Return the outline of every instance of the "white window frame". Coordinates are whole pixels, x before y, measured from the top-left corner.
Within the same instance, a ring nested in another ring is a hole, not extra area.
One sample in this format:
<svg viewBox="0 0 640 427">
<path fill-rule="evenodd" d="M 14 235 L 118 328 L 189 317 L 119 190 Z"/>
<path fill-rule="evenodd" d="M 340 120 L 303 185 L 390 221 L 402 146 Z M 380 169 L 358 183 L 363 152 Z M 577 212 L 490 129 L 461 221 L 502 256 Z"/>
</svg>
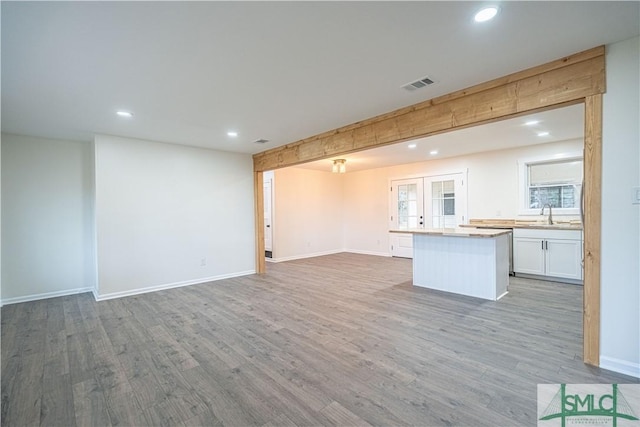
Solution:
<svg viewBox="0 0 640 427">
<path fill-rule="evenodd" d="M 518 186 L 518 214 L 530 216 L 540 214 L 540 208 L 529 209 L 529 198 L 528 165 L 550 163 L 561 161 L 584 161 L 582 152 L 566 153 L 541 157 L 531 158 L 518 160 L 518 173 L 519 177 Z M 580 206 L 573 208 L 552 208 L 553 215 L 580 215 Z M 579 193 L 580 188 L 576 189 Z"/>
</svg>

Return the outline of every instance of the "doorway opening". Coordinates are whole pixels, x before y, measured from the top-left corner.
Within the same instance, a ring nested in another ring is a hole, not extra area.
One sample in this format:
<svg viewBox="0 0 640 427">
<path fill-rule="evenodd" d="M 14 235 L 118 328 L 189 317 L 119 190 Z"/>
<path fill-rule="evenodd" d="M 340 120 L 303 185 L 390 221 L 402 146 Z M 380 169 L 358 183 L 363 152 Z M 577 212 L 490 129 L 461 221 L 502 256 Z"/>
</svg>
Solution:
<svg viewBox="0 0 640 427">
<path fill-rule="evenodd" d="M 273 258 L 273 199 L 274 171 L 268 171 L 263 174 L 263 195 L 264 199 L 263 206 L 264 230 L 264 257 L 269 260 Z"/>
<path fill-rule="evenodd" d="M 602 132 L 603 94 L 605 90 L 605 48 L 601 46 L 469 88 L 334 130 L 303 140 L 254 155 L 254 165 L 256 188 L 260 188 L 264 170 L 282 168 L 333 156 L 343 156 L 358 150 L 399 144 L 414 137 L 439 135 L 473 126 L 579 104 L 584 105 L 584 213 L 584 295 L 583 310 L 584 346 L 583 363 L 600 366 L 600 274 L 601 234 Z M 256 242 L 257 272 L 265 272 L 262 236 L 258 235 Z M 262 191 L 256 191 L 256 222 L 262 223 Z M 262 227 L 256 227 L 256 233 L 262 233 Z"/>
</svg>

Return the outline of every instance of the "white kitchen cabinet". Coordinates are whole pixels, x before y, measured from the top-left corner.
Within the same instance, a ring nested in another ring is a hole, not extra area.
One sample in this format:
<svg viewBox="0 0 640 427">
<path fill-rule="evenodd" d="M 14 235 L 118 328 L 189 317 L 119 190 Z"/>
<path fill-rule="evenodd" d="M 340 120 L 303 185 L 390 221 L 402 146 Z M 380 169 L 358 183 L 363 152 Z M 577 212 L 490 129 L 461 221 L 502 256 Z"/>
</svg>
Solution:
<svg viewBox="0 0 640 427">
<path fill-rule="evenodd" d="M 556 277 L 582 280 L 582 240 L 568 240 L 548 238 L 545 242 L 545 248 L 546 254 L 545 258 L 546 266 L 546 275 Z"/>
<path fill-rule="evenodd" d="M 515 274 L 526 275 L 543 276 L 558 279 L 568 279 L 573 282 L 582 280 L 582 234 L 580 230 L 527 229 L 514 229 L 513 242 L 514 270 Z"/>
<path fill-rule="evenodd" d="M 515 231 L 514 229 L 513 248 L 513 269 L 515 273 L 522 273 L 538 275 L 545 275 L 545 253 L 542 247 L 544 241 L 539 238 L 521 238 L 515 237 Z"/>
</svg>

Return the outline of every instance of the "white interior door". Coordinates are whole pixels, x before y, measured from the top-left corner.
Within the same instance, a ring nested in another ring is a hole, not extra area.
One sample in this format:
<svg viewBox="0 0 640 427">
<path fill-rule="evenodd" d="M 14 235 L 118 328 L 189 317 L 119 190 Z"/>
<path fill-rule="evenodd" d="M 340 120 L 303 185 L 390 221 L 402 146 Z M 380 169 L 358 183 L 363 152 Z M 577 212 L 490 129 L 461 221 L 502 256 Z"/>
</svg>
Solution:
<svg viewBox="0 0 640 427">
<path fill-rule="evenodd" d="M 435 176 L 425 178 L 426 220 L 427 228 L 453 228 L 465 223 L 467 221 L 466 204 L 467 199 L 466 180 L 463 173 Z"/>
<path fill-rule="evenodd" d="M 264 229 L 265 251 L 268 252 L 272 252 L 272 241 L 273 237 L 272 230 L 272 180 L 270 179 L 264 181 Z"/>
<path fill-rule="evenodd" d="M 408 179 L 391 181 L 390 195 L 390 229 L 403 230 L 420 228 L 424 228 L 424 195 L 423 184 L 424 182 L 422 178 Z M 413 254 L 412 234 L 391 233 L 390 237 L 391 251 L 392 256 L 412 258 Z"/>
<path fill-rule="evenodd" d="M 419 178 L 416 179 L 394 180 L 391 184 L 391 199 L 390 228 L 399 230 L 409 229 L 424 228 L 424 202 L 423 179 Z"/>
</svg>

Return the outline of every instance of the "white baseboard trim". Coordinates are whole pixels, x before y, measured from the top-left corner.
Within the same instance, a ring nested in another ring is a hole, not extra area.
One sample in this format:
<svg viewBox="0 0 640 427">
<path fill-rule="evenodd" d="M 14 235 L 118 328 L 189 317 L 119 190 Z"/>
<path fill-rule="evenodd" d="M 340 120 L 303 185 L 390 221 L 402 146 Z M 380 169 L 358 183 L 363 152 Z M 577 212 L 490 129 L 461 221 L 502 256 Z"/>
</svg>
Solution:
<svg viewBox="0 0 640 427">
<path fill-rule="evenodd" d="M 271 258 L 270 262 L 276 263 L 296 260 L 316 257 L 321 256 L 336 254 L 344 252 L 344 250 L 340 249 L 338 250 L 334 250 L 314 253 L 285 257 L 275 258 Z"/>
<path fill-rule="evenodd" d="M 199 284 L 226 279 L 231 278 L 255 274 L 255 269 L 246 271 L 202 278 L 186 281 L 165 284 L 119 292 L 104 294 L 100 294 L 99 291 L 93 293 L 96 301 L 100 301 L 131 296 L 164 290 L 181 287 Z"/>
<path fill-rule="evenodd" d="M 627 375 L 638 378 L 640 378 L 640 364 L 601 355 L 600 358 L 600 368 L 605 369 Z"/>
<path fill-rule="evenodd" d="M 344 252 L 358 254 L 367 255 L 378 256 L 387 257 L 391 257 L 391 254 L 388 252 L 384 252 L 368 251 L 352 249 L 345 249 Z"/>
<path fill-rule="evenodd" d="M 391 254 L 387 252 L 383 252 L 367 251 L 352 249 L 342 249 L 340 250 L 336 250 L 307 254 L 292 256 L 288 257 L 274 258 L 266 258 L 267 263 L 268 262 L 276 263 L 309 258 L 327 255 L 342 253 L 350 253 L 366 255 L 378 256 L 387 257 L 391 257 Z"/>
<path fill-rule="evenodd" d="M 82 293 L 91 292 L 95 290 L 92 288 L 74 288 L 76 289 L 71 289 L 38 294 L 34 294 L 25 296 L 2 299 L 0 302 L 0 306 L 33 301 L 52 298 Z"/>
</svg>

